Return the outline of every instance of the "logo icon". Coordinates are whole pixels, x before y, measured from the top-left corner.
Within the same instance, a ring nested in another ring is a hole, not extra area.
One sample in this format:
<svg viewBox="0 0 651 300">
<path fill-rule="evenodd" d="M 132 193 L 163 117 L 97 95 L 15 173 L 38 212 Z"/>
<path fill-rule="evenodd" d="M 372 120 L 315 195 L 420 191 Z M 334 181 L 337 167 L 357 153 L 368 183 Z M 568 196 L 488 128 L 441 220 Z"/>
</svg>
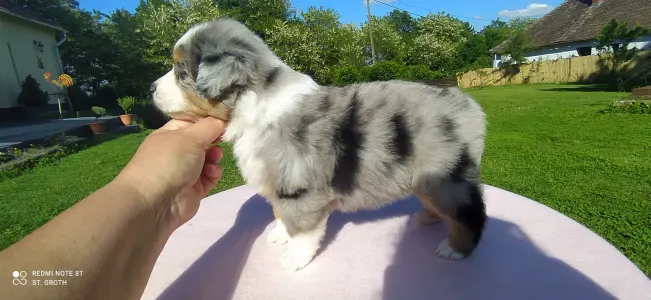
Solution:
<svg viewBox="0 0 651 300">
<path fill-rule="evenodd" d="M 26 275 L 28 274 L 24 271 L 14 271 L 13 274 L 13 285 L 21 285 L 25 286 L 27 283 Z"/>
</svg>

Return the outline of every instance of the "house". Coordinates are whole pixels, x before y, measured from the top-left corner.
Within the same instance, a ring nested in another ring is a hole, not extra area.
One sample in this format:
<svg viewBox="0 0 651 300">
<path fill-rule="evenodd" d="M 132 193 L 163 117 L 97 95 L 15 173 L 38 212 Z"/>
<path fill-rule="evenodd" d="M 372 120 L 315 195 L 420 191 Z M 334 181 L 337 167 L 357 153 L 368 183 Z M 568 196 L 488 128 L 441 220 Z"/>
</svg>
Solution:
<svg viewBox="0 0 651 300">
<path fill-rule="evenodd" d="M 50 71 L 56 79 L 62 72 L 62 66 L 59 54 L 58 48 L 65 40 L 65 30 L 10 0 L 0 0 L 0 121 L 14 119 L 16 115 L 21 113 L 21 106 L 17 103 L 17 98 L 21 90 L 21 84 L 30 73 L 40 84 L 41 89 L 49 93 L 55 93 L 59 90 L 51 83 L 46 81 L 43 74 Z M 57 100 L 55 96 L 50 96 L 50 105 L 57 105 Z M 63 33 L 64 38 L 60 40 L 56 39 L 56 33 Z"/>
<path fill-rule="evenodd" d="M 527 27 L 526 31 L 531 39 L 533 50 L 525 54 L 527 61 L 547 60 L 599 54 L 596 48 L 596 40 L 600 34 L 603 27 L 613 18 L 619 21 L 626 21 L 631 26 L 639 25 L 644 28 L 651 29 L 651 0 L 566 0 L 562 4 Z M 508 59 L 508 55 L 503 55 L 506 43 L 505 42 L 490 50 L 493 55 L 493 68 L 501 66 L 503 60 Z M 640 38 L 630 44 L 629 48 L 647 49 L 651 48 L 651 35 Z"/>
</svg>

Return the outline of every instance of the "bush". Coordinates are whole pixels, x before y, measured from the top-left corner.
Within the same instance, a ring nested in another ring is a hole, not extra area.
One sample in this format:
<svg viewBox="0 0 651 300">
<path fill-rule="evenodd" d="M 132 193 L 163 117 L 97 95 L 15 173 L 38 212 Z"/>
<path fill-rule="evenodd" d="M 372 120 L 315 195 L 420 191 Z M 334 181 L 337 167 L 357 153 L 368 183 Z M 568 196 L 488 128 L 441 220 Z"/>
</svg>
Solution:
<svg viewBox="0 0 651 300">
<path fill-rule="evenodd" d="M 92 106 L 98 106 L 103 107 L 107 109 L 121 109 L 117 102 L 117 95 L 114 89 L 110 86 L 106 85 L 100 87 L 96 92 L 94 96 L 91 100 Z"/>
<path fill-rule="evenodd" d="M 49 100 L 48 93 L 41 90 L 40 85 L 30 74 L 25 79 L 22 84 L 22 89 L 17 99 L 19 104 L 24 105 L 28 107 L 41 107 L 47 104 Z"/>
<path fill-rule="evenodd" d="M 107 111 L 105 108 L 97 106 L 93 106 L 92 109 L 92 111 L 96 118 L 102 117 L 107 115 Z"/>
<path fill-rule="evenodd" d="M 135 100 L 133 97 L 130 96 L 126 97 L 118 98 L 117 101 L 119 105 L 124 111 L 125 114 L 129 114 L 129 113 L 133 108 L 135 104 Z"/>
<path fill-rule="evenodd" d="M 79 86 L 75 85 L 68 87 L 68 97 L 72 103 L 73 109 L 77 111 L 81 111 L 90 110 L 92 104 L 87 94 L 83 92 Z"/>
<path fill-rule="evenodd" d="M 340 68 L 335 74 L 334 84 L 337 85 L 342 86 L 359 82 L 361 78 L 361 73 L 359 67 L 349 66 L 345 66 L 347 67 Z"/>
<path fill-rule="evenodd" d="M 445 76 L 441 72 L 437 71 L 433 71 L 428 67 L 424 65 L 417 65 L 415 66 L 410 66 L 404 73 L 401 77 L 401 79 L 412 81 L 427 81 L 439 79 L 443 78 Z"/>
<path fill-rule="evenodd" d="M 631 101 L 626 103 L 622 103 L 616 102 L 612 104 L 610 108 L 605 110 L 605 112 L 614 113 L 619 113 L 642 114 L 651 114 L 651 103 L 642 101 Z"/>
<path fill-rule="evenodd" d="M 157 129 L 163 126 L 169 119 L 158 110 L 150 101 L 146 100 L 136 100 L 134 107 L 133 112 L 137 117 L 137 122 L 142 124 L 142 126 L 148 129 Z"/>
<path fill-rule="evenodd" d="M 362 77 L 363 81 L 384 81 L 396 79 L 400 79 L 404 73 L 406 69 L 405 65 L 401 63 L 393 61 L 382 61 L 374 64 L 370 66 L 365 67 L 362 71 Z"/>
</svg>

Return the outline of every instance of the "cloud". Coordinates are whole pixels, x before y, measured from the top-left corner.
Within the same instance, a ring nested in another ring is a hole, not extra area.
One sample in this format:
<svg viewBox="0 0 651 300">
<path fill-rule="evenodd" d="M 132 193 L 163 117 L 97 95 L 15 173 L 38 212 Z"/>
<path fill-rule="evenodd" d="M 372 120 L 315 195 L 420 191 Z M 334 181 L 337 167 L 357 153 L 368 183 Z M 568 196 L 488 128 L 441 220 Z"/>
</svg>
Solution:
<svg viewBox="0 0 651 300">
<path fill-rule="evenodd" d="M 388 3 L 394 2 L 396 0 L 381 0 L 381 2 Z M 373 0 L 370 0 L 370 4 L 373 4 L 377 1 Z M 366 0 L 362 0 L 362 2 L 365 6 L 367 2 Z"/>
<path fill-rule="evenodd" d="M 504 10 L 500 11 L 498 15 L 501 17 L 513 18 L 520 17 L 529 17 L 540 16 L 545 14 L 551 11 L 554 8 L 546 4 L 533 3 L 529 5 L 525 9 L 513 10 Z"/>
</svg>

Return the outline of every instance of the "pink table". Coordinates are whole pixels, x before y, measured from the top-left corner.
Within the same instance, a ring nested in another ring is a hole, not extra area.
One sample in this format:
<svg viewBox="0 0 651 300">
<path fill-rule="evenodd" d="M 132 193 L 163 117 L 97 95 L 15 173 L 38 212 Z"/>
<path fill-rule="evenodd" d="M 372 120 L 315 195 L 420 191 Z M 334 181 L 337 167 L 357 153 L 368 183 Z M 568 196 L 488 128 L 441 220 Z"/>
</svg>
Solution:
<svg viewBox="0 0 651 300">
<path fill-rule="evenodd" d="M 142 299 L 321 299 L 325 300 L 344 299 L 358 300 L 369 299 L 397 300 L 436 299 L 569 299 L 573 300 L 624 299 L 651 299 L 651 282 L 638 268 L 606 241 L 574 221 L 536 202 L 494 187 L 486 186 L 487 210 L 490 217 L 483 241 L 473 256 L 458 262 L 444 260 L 433 255 L 438 242 L 444 238 L 446 225 L 440 224 L 428 227 L 418 226 L 411 215 L 420 209 L 419 201 L 411 198 L 379 211 L 353 214 L 335 214 L 330 217 L 325 249 L 304 270 L 292 272 L 281 269 L 278 259 L 285 247 L 265 242 L 273 217 L 271 207 L 249 187 L 243 186 L 206 198 L 196 217 L 177 231 L 166 246 L 156 265 Z"/>
</svg>

